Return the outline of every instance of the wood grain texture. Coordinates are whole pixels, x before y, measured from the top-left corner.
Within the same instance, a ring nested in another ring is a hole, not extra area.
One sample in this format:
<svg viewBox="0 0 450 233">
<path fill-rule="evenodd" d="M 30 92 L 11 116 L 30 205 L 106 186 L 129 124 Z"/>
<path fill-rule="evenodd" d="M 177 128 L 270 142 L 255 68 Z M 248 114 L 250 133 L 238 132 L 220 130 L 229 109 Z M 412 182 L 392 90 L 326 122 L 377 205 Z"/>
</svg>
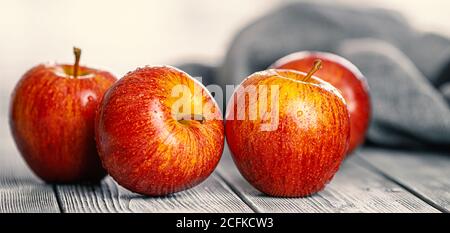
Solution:
<svg viewBox="0 0 450 233">
<path fill-rule="evenodd" d="M 261 193 L 248 184 L 238 172 L 230 158 L 224 158 L 219 168 L 219 173 L 247 204 L 249 204 L 256 212 L 437 212 L 439 211 L 413 195 L 398 185 L 372 170 L 364 166 L 363 162 L 357 156 L 353 156 L 346 160 L 338 173 L 329 185 L 322 191 L 310 197 L 304 198 L 275 198 L 269 197 Z M 228 156 L 228 151 L 227 149 L 224 156 Z"/>
<path fill-rule="evenodd" d="M 391 179 L 402 185 L 407 189 L 442 211 L 446 212 L 450 212 L 450 152 L 446 154 L 442 152 L 437 152 L 409 151 L 411 152 L 390 150 L 382 149 L 368 148 L 363 150 L 359 153 L 361 158 L 372 165 Z"/>
<path fill-rule="evenodd" d="M 307 198 L 269 198 L 253 188 L 241 177 L 230 158 L 227 148 L 216 173 L 200 185 L 192 189 L 165 197 L 147 197 L 132 193 L 119 186 L 109 176 L 100 185 L 59 185 L 54 187 L 44 183 L 34 176 L 28 168 L 17 151 L 8 130 L 7 118 L 0 116 L 0 203 L 0 212 L 72 212 L 250 212 L 254 211 L 261 212 L 431 212 L 448 211 L 450 204 L 450 156 L 436 153 L 406 152 L 378 149 L 363 149 L 346 161 L 333 181 L 322 192 Z"/>
<path fill-rule="evenodd" d="M 133 193 L 121 187 L 110 177 L 105 178 L 100 185 L 66 185 L 57 187 L 57 193 L 60 198 L 62 208 L 64 212 L 253 212 L 217 175 L 214 174 L 205 181 L 199 185 L 191 189 L 171 195 L 163 197 L 148 197 Z"/>
<path fill-rule="evenodd" d="M 5 117 L 0 117 L 1 122 L 0 127 L 2 131 L 0 135 L 0 212 L 5 212 L 9 213 L 16 212 L 60 212 L 57 201 L 56 195 L 54 194 L 53 187 L 44 183 L 34 176 L 22 159 L 15 146 L 9 134 L 6 119 Z"/>
</svg>

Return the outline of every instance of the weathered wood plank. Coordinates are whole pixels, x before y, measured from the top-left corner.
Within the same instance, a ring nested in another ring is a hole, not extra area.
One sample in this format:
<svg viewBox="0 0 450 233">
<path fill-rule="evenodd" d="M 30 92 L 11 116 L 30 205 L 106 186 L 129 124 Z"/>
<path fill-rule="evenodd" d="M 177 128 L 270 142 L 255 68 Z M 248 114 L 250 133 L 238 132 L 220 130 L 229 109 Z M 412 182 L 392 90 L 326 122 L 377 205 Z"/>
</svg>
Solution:
<svg viewBox="0 0 450 233">
<path fill-rule="evenodd" d="M 398 151 L 383 149 L 368 148 L 363 150 L 359 153 L 361 158 L 371 164 L 377 169 L 396 182 L 400 184 L 442 211 L 446 212 L 450 212 L 450 152 L 446 154 L 442 152 L 404 151 Z"/>
<path fill-rule="evenodd" d="M 266 196 L 250 186 L 238 172 L 230 158 L 224 158 L 223 164 L 219 168 L 218 172 L 246 203 L 250 205 L 255 210 L 259 212 L 439 212 L 437 210 L 423 201 L 416 197 L 400 186 L 368 168 L 364 166 L 360 158 L 354 156 L 347 159 L 336 176 L 328 186 L 322 191 L 310 197 L 304 198 L 273 198 Z M 228 156 L 229 151 L 227 149 L 224 156 Z"/>
<path fill-rule="evenodd" d="M 0 135 L 0 212 L 60 212 L 58 205 L 56 196 L 51 185 L 47 185 L 34 176 L 22 159 L 15 146 L 9 133 L 5 117 L 0 118 L 1 121 L 0 126 L 2 132 Z"/>
<path fill-rule="evenodd" d="M 57 192 L 60 198 L 62 208 L 64 212 L 253 212 L 217 175 L 214 174 L 197 187 L 165 197 L 148 197 L 133 193 L 119 186 L 112 178 L 108 177 L 99 185 L 73 185 L 57 186 Z"/>
</svg>

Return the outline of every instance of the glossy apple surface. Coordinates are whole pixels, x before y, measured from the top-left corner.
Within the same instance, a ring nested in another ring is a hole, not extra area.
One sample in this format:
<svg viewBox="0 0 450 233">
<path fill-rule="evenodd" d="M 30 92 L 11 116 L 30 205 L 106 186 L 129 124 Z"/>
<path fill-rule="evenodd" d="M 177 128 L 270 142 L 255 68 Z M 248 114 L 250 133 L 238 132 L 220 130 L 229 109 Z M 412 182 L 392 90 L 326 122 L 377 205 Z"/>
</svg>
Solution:
<svg viewBox="0 0 450 233">
<path fill-rule="evenodd" d="M 260 95 L 256 101 L 250 101 L 250 96 L 246 100 L 246 105 L 239 104 L 238 98 L 242 99 L 246 92 L 235 92 L 228 104 L 226 119 L 226 138 L 234 161 L 244 178 L 257 189 L 270 196 L 289 197 L 303 197 L 320 191 L 333 177 L 345 156 L 348 147 L 350 128 L 348 111 L 343 99 L 336 89 L 329 84 L 313 76 L 305 80 L 305 73 L 288 70 L 278 70 L 272 69 L 252 74 L 240 84 L 243 89 L 254 85 L 257 89 L 261 86 L 279 86 L 279 98 L 269 101 L 267 105 L 279 104 L 278 125 L 271 130 L 261 130 L 261 125 L 268 121 L 273 121 L 275 114 L 270 113 L 271 118 L 265 118 L 260 115 L 252 121 L 249 116 L 244 119 L 238 117 L 239 111 L 250 111 L 250 105 L 261 105 L 261 99 Z"/>
<path fill-rule="evenodd" d="M 108 172 L 119 184 L 136 193 L 153 196 L 160 196 L 180 191 L 194 186 L 204 180 L 213 172 L 222 154 L 224 142 L 224 129 L 222 116 L 220 110 L 212 97 L 202 85 L 187 74 L 175 68 L 168 66 L 152 66 L 138 69 L 129 73 L 121 79 L 106 93 L 99 109 L 97 117 L 96 136 L 99 153 L 104 166 Z M 180 111 L 175 105 L 181 101 L 190 107 L 190 115 L 186 108 Z M 178 95 L 176 91 L 176 87 L 185 87 L 190 95 Z M 209 111 L 202 111 L 206 105 Z"/>
<path fill-rule="evenodd" d="M 323 63 L 323 68 L 317 71 L 314 75 L 329 83 L 338 89 L 342 94 L 347 104 L 350 114 L 351 129 L 349 150 L 348 155 L 364 141 L 366 132 L 370 123 L 371 107 L 369 91 L 367 83 L 365 78 L 357 67 L 344 58 L 334 54 L 321 52 L 298 52 L 287 56 L 274 63 L 273 68 L 287 69 L 291 69 L 299 71 L 306 72 L 311 68 L 315 60 L 320 59 Z"/>
<path fill-rule="evenodd" d="M 56 65 L 38 65 L 27 72 L 17 84 L 12 95 L 10 109 L 10 128 L 18 149 L 29 166 L 35 174 L 47 182 L 62 182 L 97 181 L 105 176 L 105 171 L 102 167 L 96 149 L 94 129 L 96 109 L 103 94 L 116 80 L 114 76 L 107 72 L 80 66 L 77 77 L 73 76 L 74 65 Z"/>
</svg>

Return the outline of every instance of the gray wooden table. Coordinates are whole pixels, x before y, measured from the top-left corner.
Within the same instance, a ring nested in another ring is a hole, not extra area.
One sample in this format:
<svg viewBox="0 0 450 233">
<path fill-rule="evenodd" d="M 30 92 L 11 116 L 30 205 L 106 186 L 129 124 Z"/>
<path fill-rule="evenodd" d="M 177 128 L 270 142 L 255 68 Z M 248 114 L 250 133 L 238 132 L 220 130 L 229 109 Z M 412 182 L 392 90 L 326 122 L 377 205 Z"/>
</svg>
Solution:
<svg viewBox="0 0 450 233">
<path fill-rule="evenodd" d="M 239 174 L 229 156 L 229 151 L 225 150 L 223 158 L 214 174 L 198 186 L 189 190 L 165 197 L 151 198 L 132 193 L 119 186 L 108 176 L 100 185 L 53 185 L 45 184 L 33 175 L 17 152 L 6 125 L 7 120 L 3 117 L 0 126 L 0 212 L 450 212 L 450 153 L 410 152 L 381 149 L 361 149 L 348 159 L 344 163 L 332 182 L 322 191 L 308 198 L 274 198 L 263 195 L 248 184 Z"/>
</svg>

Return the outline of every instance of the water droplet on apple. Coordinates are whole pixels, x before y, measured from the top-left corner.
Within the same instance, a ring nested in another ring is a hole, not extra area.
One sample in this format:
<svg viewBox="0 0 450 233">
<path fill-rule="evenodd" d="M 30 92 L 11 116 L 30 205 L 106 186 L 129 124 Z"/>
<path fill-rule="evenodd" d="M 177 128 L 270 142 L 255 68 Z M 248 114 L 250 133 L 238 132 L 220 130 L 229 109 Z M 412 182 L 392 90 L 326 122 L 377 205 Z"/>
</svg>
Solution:
<svg viewBox="0 0 450 233">
<path fill-rule="evenodd" d="M 80 95 L 81 103 L 83 106 L 87 106 L 88 104 L 93 103 L 96 99 L 96 94 L 93 92 L 89 90 L 84 90 Z"/>
</svg>

